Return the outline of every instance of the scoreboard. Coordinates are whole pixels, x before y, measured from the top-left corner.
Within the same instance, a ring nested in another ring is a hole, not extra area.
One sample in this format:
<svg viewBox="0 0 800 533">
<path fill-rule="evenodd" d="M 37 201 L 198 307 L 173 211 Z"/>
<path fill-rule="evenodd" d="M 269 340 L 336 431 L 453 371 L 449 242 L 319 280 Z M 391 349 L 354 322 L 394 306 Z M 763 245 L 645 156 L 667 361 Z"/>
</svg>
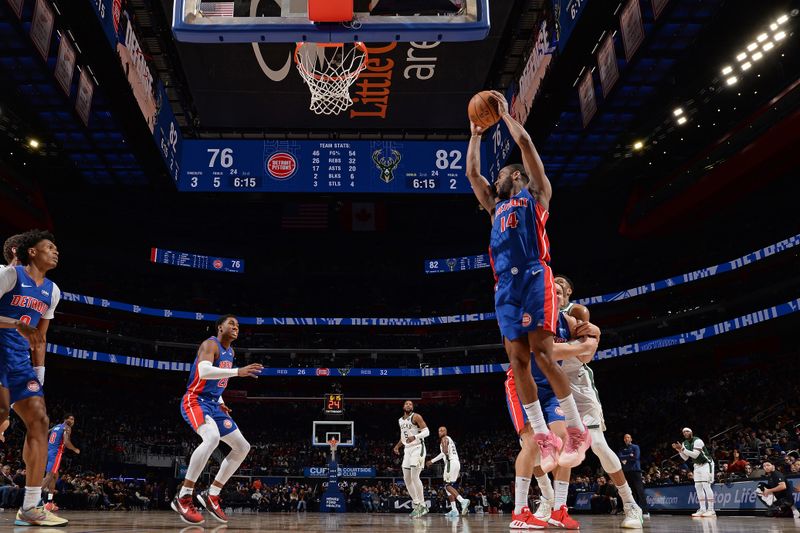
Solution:
<svg viewBox="0 0 800 533">
<path fill-rule="evenodd" d="M 426 193 L 471 194 L 472 190 L 465 176 L 467 142 L 445 141 L 330 140 L 320 141 L 298 140 L 241 140 L 221 141 L 192 140 L 184 142 L 182 162 L 178 183 L 179 191 L 216 192 Z"/>
</svg>

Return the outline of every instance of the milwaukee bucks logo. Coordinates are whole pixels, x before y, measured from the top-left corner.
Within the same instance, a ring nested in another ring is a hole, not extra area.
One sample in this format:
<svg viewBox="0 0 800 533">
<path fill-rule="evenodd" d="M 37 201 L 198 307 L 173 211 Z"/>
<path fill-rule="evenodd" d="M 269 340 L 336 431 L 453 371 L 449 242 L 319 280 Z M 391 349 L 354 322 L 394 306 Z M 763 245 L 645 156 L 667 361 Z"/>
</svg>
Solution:
<svg viewBox="0 0 800 533">
<path fill-rule="evenodd" d="M 399 151 L 391 149 L 392 157 L 382 157 L 382 149 L 378 149 L 373 152 L 373 160 L 376 166 L 381 172 L 380 179 L 386 183 L 391 182 L 394 178 L 394 172 L 397 168 L 401 160 L 401 155 Z"/>
</svg>

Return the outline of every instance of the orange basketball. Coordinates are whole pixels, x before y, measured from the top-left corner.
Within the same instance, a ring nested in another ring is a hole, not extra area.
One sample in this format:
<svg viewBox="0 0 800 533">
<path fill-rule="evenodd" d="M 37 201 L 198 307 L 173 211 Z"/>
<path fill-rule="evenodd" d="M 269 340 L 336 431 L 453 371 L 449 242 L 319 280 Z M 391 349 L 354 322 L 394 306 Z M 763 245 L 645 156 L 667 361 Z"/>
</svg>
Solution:
<svg viewBox="0 0 800 533">
<path fill-rule="evenodd" d="M 470 101 L 468 107 L 468 114 L 470 121 L 485 130 L 497 123 L 500 118 L 497 103 L 492 95 L 491 91 L 481 91 L 473 96 Z"/>
</svg>

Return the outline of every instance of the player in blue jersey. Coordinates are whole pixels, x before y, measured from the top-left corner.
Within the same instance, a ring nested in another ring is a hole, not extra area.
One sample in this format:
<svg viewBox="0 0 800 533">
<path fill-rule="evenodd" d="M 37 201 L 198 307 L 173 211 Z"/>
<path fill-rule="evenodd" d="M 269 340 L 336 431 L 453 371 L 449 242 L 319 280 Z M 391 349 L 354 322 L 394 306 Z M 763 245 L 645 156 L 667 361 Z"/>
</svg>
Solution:
<svg viewBox="0 0 800 533">
<path fill-rule="evenodd" d="M 500 115 L 521 152 L 522 164 L 509 165 L 500 170 L 493 185 L 480 173 L 480 148 L 483 129 L 471 123 L 471 136 L 467 157 L 467 175 L 477 199 L 491 217 L 490 257 L 495 275 L 495 303 L 497 317 L 519 396 L 530 425 L 526 424 L 520 428 L 523 446 L 539 446 L 543 470 L 550 471 L 558 465 L 573 467 L 582 461 L 590 444 L 589 434 L 581 420 L 566 376 L 553 359 L 554 338 L 558 313 L 558 305 L 550 262 L 549 241 L 545 230 L 552 189 L 537 151 L 524 127 L 509 114 L 507 101 L 500 93 L 493 91 Z M 548 427 L 541 408 L 531 370 L 531 353 L 551 386 L 566 417 L 567 440 L 564 444 Z M 521 477 L 518 472 L 517 484 L 530 485 L 530 474 Z M 532 463 L 523 469 L 532 473 Z"/>
<path fill-rule="evenodd" d="M 240 465 L 250 450 L 250 445 L 230 416 L 231 410 L 223 403 L 222 396 L 230 377 L 248 377 L 257 378 L 263 368 L 261 364 L 252 364 L 239 368 L 233 368 L 234 351 L 231 345 L 238 338 L 239 324 L 234 315 L 223 315 L 215 323 L 217 335 L 206 340 L 201 344 L 190 372 L 187 390 L 182 399 L 180 407 L 183 418 L 201 438 L 202 442 L 192 454 L 183 485 L 171 504 L 172 509 L 176 511 L 184 522 L 195 525 L 204 523 L 202 515 L 192 503 L 195 484 L 220 441 L 224 442 L 232 449 L 221 464 L 218 472 L 209 490 L 198 495 L 198 499 L 205 509 L 219 522 L 228 523 L 220 502 L 219 496 L 224 485 Z"/>
<path fill-rule="evenodd" d="M 64 448 L 71 450 L 76 454 L 80 454 L 80 450 L 71 442 L 71 434 L 75 421 L 75 417 L 71 414 L 66 414 L 62 423 L 56 425 L 50 429 L 48 440 L 48 452 L 45 477 L 42 486 L 43 492 L 47 491 L 47 502 L 44 507 L 51 512 L 59 510 L 53 501 L 55 486 L 58 479 L 58 475 Z"/>
<path fill-rule="evenodd" d="M 21 266 L 2 269 L 0 275 L 0 380 L 16 412 L 23 421 L 27 429 L 23 454 L 26 470 L 26 484 L 24 500 L 16 516 L 15 524 L 25 526 L 65 526 L 68 521 L 56 516 L 41 505 L 41 481 L 44 475 L 49 422 L 42 389 L 46 335 L 48 327 L 60 298 L 60 289 L 45 275 L 58 265 L 58 252 L 53 235 L 45 231 L 33 230 L 24 233 L 17 247 L 16 254 Z"/>
<path fill-rule="evenodd" d="M 3 245 L 3 256 L 6 264 L 0 267 L 0 271 L 4 268 L 18 266 L 19 262 L 16 256 L 16 250 L 23 234 L 17 234 L 6 239 Z M 9 400 L 7 390 L 0 385 L 0 442 L 4 442 L 5 438 L 4 434 L 10 425 L 9 416 Z"/>
</svg>

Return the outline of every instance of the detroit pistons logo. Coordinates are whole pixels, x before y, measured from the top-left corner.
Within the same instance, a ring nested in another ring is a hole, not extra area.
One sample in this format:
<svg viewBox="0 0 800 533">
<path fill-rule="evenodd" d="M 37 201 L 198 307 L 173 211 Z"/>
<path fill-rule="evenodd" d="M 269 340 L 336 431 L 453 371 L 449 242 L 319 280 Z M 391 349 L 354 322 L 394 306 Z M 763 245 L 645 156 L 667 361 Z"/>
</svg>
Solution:
<svg viewBox="0 0 800 533">
<path fill-rule="evenodd" d="M 529 327 L 532 322 L 532 318 L 530 314 L 528 313 L 524 313 L 522 317 L 522 326 L 525 327 Z"/>
<path fill-rule="evenodd" d="M 27 389 L 31 392 L 39 392 L 41 389 L 39 382 L 35 380 L 32 380 L 27 383 Z"/>
<path fill-rule="evenodd" d="M 231 420 L 230 419 L 226 419 L 225 421 L 224 419 L 223 426 L 227 429 L 231 429 L 233 426 L 233 424 Z"/>
<path fill-rule="evenodd" d="M 295 174 L 297 167 L 297 163 L 295 158 L 292 154 L 284 152 L 278 152 L 270 156 L 266 163 L 266 169 L 271 176 L 277 180 L 283 180 L 291 178 Z"/>
<path fill-rule="evenodd" d="M 217 259 L 213 261 L 213 267 L 218 270 L 222 268 L 223 267 L 223 263 L 221 260 Z"/>
</svg>

